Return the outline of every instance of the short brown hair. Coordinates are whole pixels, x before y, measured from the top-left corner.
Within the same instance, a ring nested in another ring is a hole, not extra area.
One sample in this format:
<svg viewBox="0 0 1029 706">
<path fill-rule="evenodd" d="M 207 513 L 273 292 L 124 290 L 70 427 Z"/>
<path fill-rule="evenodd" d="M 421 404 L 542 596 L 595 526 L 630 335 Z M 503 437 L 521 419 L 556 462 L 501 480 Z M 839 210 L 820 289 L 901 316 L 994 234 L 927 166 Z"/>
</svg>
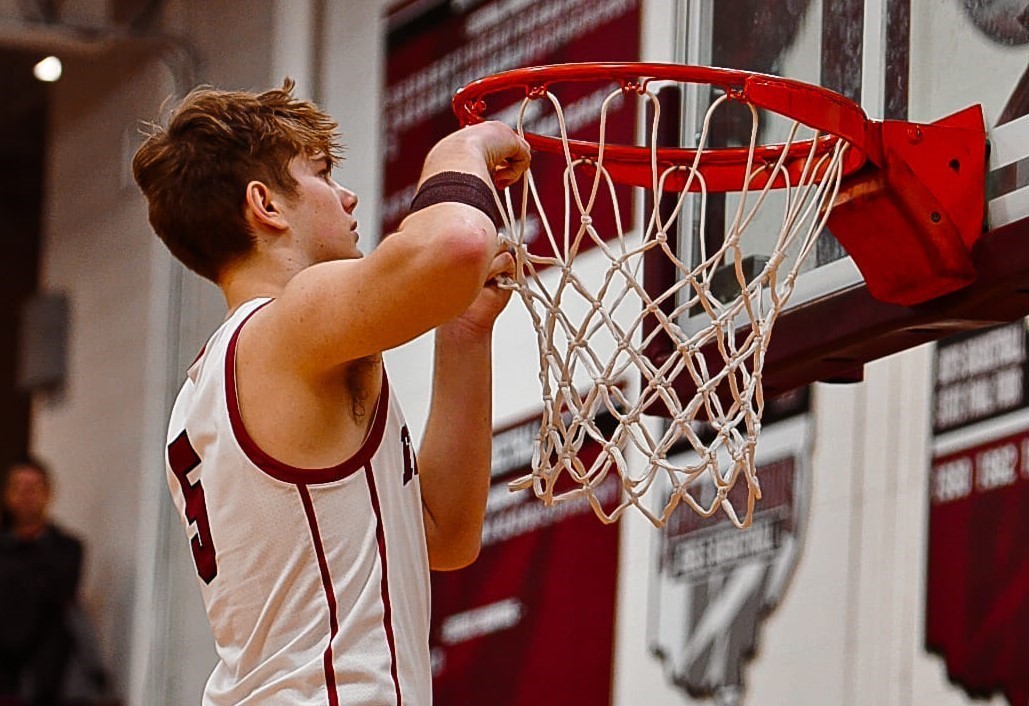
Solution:
<svg viewBox="0 0 1029 706">
<path fill-rule="evenodd" d="M 170 251 L 189 268 L 216 283 L 223 267 L 250 251 L 254 241 L 245 216 L 245 185 L 256 179 L 293 197 L 297 184 L 288 171 L 289 162 L 300 153 L 322 152 L 335 164 L 343 152 L 335 121 L 310 102 L 293 98 L 293 81 L 287 78 L 282 87 L 261 93 L 219 90 L 205 85 L 192 90 L 173 111 L 165 129 L 153 124 L 148 138 L 134 156 L 132 164 L 134 178 L 148 200 L 149 222 Z"/>
</svg>

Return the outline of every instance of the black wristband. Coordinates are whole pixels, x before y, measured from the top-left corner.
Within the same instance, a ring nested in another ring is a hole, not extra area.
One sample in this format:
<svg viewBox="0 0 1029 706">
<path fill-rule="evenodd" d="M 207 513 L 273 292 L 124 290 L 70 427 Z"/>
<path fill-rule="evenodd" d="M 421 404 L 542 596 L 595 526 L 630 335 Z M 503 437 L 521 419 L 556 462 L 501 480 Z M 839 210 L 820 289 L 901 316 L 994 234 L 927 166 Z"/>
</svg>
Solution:
<svg viewBox="0 0 1029 706">
<path fill-rule="evenodd" d="M 493 190 L 483 179 L 472 174 L 452 171 L 445 171 L 436 174 L 426 180 L 421 186 L 412 201 L 410 211 L 412 213 L 438 203 L 450 202 L 468 205 L 478 209 L 487 215 L 499 231 L 503 223 Z"/>
</svg>

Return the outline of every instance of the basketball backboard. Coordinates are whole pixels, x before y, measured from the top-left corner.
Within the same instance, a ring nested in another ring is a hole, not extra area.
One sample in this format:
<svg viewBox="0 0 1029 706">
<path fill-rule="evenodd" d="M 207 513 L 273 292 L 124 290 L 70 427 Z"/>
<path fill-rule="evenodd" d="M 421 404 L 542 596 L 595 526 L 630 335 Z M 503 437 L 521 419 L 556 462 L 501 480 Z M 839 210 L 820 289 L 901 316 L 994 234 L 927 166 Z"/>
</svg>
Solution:
<svg viewBox="0 0 1029 706">
<path fill-rule="evenodd" d="M 964 289 L 913 307 L 882 303 L 869 294 L 861 274 L 831 233 L 825 232 L 804 265 L 787 309 L 780 316 L 765 360 L 764 389 L 770 396 L 816 380 L 859 381 L 865 363 L 951 333 L 1026 316 L 1029 308 L 1029 140 L 1029 0 L 736 0 L 730 3 L 707 0 L 680 0 L 677 10 L 678 62 L 769 73 L 824 86 L 860 104 L 870 118 L 931 123 L 970 106 L 981 106 L 988 132 L 988 152 L 984 233 L 971 251 L 977 279 Z M 699 237 L 710 244 L 723 237 L 735 207 L 734 194 L 709 194 L 702 224 L 700 209 L 685 210 L 678 231 L 678 251 L 684 262 L 695 262 Z M 701 121 L 714 95 L 707 85 L 688 85 L 669 96 L 680 117 L 678 141 L 684 146 L 695 145 Z M 741 120 L 723 118 L 711 126 L 710 144 L 715 147 L 747 144 L 752 123 L 741 111 Z M 764 258 L 779 228 L 756 223 L 748 231 L 744 257 Z M 783 142 L 785 126 L 768 119 L 762 123 L 761 143 Z M 689 332 L 689 316 L 680 324 Z"/>
</svg>

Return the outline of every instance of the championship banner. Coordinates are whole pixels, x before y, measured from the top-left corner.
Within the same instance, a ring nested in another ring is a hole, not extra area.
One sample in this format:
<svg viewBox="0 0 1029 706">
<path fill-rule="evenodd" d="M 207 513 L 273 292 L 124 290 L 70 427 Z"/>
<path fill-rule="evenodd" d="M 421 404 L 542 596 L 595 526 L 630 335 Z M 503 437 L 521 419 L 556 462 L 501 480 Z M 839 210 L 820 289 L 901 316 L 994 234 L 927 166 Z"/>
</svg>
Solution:
<svg viewBox="0 0 1029 706">
<path fill-rule="evenodd" d="M 800 556 L 810 500 L 810 451 L 809 392 L 806 388 L 775 399 L 774 422 L 764 427 L 757 451 L 757 471 L 763 494 L 749 529 L 739 530 L 721 513 L 705 519 L 685 509 L 674 514 L 662 532 L 648 631 L 651 650 L 662 661 L 669 680 L 692 697 L 712 697 L 720 704 L 742 704 L 745 690 L 745 666 L 755 653 L 762 621 L 780 602 Z M 729 498 L 738 508 L 746 499 L 746 488 L 735 487 Z"/>
<path fill-rule="evenodd" d="M 387 61 L 383 113 L 384 147 L 382 234 L 394 231 L 408 211 L 426 153 L 437 141 L 459 127 L 450 105 L 456 90 L 471 81 L 501 71 L 535 65 L 587 61 L 638 61 L 640 56 L 640 0 L 414 0 L 394 5 L 387 15 Z M 601 102 L 615 86 L 588 85 L 577 93 L 570 90 L 563 99 L 566 121 L 571 139 L 597 140 Z M 564 157 L 537 153 L 533 155 L 534 173 L 545 214 L 563 213 L 564 199 L 563 174 L 565 167 Z M 634 143 L 636 101 L 624 100 L 608 112 L 608 143 Z M 526 117 L 526 130 L 556 136 L 558 123 L 549 100 L 533 101 Z M 524 92 L 503 95 L 489 116 L 513 126 Z M 633 224 L 631 190 L 621 190 L 617 200 L 624 227 L 629 230 Z M 595 219 L 609 218 L 611 204 L 600 202 L 594 212 Z M 541 231 L 537 216 L 529 224 L 526 240 L 531 242 Z"/>
<path fill-rule="evenodd" d="M 930 502 L 927 561 L 926 614 L 926 648 L 944 657 L 949 678 L 975 697 L 985 697 L 1000 691 L 1013 706 L 1029 705 L 1029 551 L 1025 542 L 1029 536 L 1029 412 L 1025 384 L 1027 377 L 1027 329 L 1023 320 L 1000 327 L 947 339 L 938 344 L 936 354 L 934 430 L 948 430 L 936 436 L 929 484 Z"/>
<path fill-rule="evenodd" d="M 510 493 L 506 483 L 530 472 L 533 443 L 539 428 L 538 417 L 495 434 L 491 483 L 481 553 L 473 565 L 455 572 L 432 573 L 432 618 L 430 630 L 434 701 L 439 704 L 489 704 L 493 706 L 543 706 L 549 704 L 611 704 L 619 537 L 618 524 L 603 525 L 585 500 L 546 507 L 530 492 Z M 598 497 L 614 502 L 621 486 L 613 473 L 601 484 Z M 599 443 L 586 441 L 579 455 L 588 465 L 600 453 Z"/>
<path fill-rule="evenodd" d="M 1027 328 L 1023 320 L 983 331 L 949 337 L 937 343 L 935 359 L 933 431 L 937 435 L 984 421 L 1026 407 L 1029 400 L 1029 376 L 1027 371 Z"/>
</svg>

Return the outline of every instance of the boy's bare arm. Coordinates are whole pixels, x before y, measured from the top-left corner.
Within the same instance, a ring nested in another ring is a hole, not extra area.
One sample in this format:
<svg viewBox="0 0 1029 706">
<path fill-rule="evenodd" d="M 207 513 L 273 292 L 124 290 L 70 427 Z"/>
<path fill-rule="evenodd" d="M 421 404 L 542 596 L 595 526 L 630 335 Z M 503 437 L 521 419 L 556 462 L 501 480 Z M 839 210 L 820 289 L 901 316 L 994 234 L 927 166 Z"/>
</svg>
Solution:
<svg viewBox="0 0 1029 706">
<path fill-rule="evenodd" d="M 405 218 L 397 232 L 387 237 L 371 254 L 362 259 L 328 262 L 311 266 L 294 277 L 260 323 L 264 336 L 289 343 L 282 352 L 294 369 L 314 375 L 333 373 L 348 362 L 395 347 L 415 338 L 464 312 L 480 293 L 498 245 L 495 227 L 486 213 L 462 203 L 448 202 L 432 205 Z M 463 129 L 440 142 L 428 155 L 421 181 L 441 171 L 462 171 L 497 180 L 502 187 L 523 172 L 528 160 L 528 146 L 507 127 L 499 123 L 488 123 Z"/>
<path fill-rule="evenodd" d="M 490 474 L 492 435 L 492 354 L 491 341 L 494 320 L 510 299 L 511 291 L 497 288 L 494 278 L 501 274 L 510 274 L 514 265 L 511 255 L 503 251 L 494 259 L 489 282 L 474 303 L 463 315 L 439 328 L 436 333 L 433 393 L 429 417 L 419 454 L 420 480 L 430 565 L 435 570 L 457 569 L 472 562 L 479 552 Z"/>
</svg>

